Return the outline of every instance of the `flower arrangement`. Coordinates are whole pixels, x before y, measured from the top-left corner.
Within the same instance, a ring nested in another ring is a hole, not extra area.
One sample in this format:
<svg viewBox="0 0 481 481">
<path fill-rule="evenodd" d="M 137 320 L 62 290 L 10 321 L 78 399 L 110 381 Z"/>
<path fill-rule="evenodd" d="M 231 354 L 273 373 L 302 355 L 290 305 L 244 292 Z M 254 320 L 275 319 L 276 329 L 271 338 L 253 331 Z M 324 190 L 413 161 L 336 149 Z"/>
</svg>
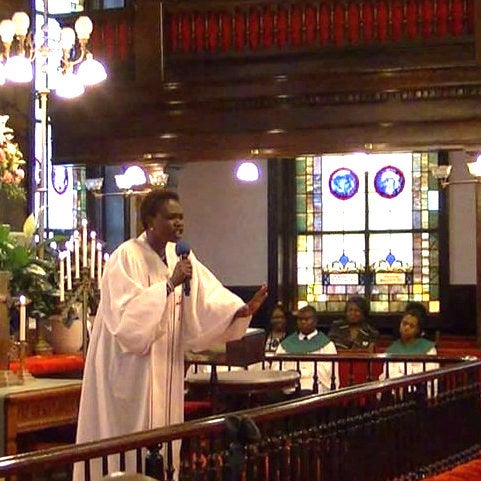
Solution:
<svg viewBox="0 0 481 481">
<path fill-rule="evenodd" d="M 13 130 L 5 125 L 10 117 L 5 115 L 0 117 L 0 191 L 4 191 L 9 199 L 25 199 L 25 189 L 21 186 L 25 176 L 25 172 L 22 166 L 26 163 L 18 146 L 13 140 Z"/>
</svg>

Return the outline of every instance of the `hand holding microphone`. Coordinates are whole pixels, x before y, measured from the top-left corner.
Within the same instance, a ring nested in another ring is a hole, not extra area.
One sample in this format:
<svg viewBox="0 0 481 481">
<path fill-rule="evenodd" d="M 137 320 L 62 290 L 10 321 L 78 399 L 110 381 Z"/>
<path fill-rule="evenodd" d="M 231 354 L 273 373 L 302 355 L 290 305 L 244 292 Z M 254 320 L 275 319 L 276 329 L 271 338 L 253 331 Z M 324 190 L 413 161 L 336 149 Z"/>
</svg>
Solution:
<svg viewBox="0 0 481 481">
<path fill-rule="evenodd" d="M 180 258 L 174 269 L 171 279 L 171 281 L 175 286 L 179 285 L 183 283 L 184 287 L 184 294 L 189 297 L 190 293 L 190 279 L 192 276 L 192 265 L 188 257 L 190 253 L 190 246 L 186 242 L 182 241 L 177 241 L 175 249 L 176 255 Z"/>
</svg>

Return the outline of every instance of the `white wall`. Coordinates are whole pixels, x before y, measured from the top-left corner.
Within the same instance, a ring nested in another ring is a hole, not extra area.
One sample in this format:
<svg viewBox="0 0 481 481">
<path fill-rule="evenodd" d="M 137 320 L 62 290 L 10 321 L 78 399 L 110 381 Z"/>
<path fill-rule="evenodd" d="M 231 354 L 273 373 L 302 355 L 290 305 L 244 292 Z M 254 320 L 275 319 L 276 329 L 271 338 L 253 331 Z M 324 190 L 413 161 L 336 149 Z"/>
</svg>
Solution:
<svg viewBox="0 0 481 481">
<path fill-rule="evenodd" d="M 267 281 L 267 261 L 268 257 L 267 230 L 267 161 L 258 161 L 261 171 L 261 178 L 257 184 L 241 183 L 235 179 L 235 168 L 237 164 L 233 162 L 202 162 L 185 164 L 178 173 L 178 189 L 185 216 L 185 237 L 200 260 L 215 273 L 218 278 L 226 285 L 235 286 L 248 286 L 257 285 Z"/>
<path fill-rule="evenodd" d="M 447 187 L 448 191 L 449 218 L 450 268 L 450 284 L 476 284 L 476 228 L 475 205 L 475 185 L 469 184 L 451 184 Z M 450 152 L 450 164 L 453 166 L 449 181 L 472 180 L 465 163 L 473 160 L 463 151 Z"/>
</svg>

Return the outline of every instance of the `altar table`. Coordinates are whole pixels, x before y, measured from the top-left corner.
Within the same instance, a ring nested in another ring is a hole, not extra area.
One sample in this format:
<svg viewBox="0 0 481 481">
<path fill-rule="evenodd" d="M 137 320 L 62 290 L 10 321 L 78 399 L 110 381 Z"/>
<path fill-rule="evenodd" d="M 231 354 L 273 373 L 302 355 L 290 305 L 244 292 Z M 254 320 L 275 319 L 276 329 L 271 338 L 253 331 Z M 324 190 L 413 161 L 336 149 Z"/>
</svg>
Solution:
<svg viewBox="0 0 481 481">
<path fill-rule="evenodd" d="M 17 444 L 19 435 L 41 431 L 48 428 L 76 425 L 77 421 L 82 381 L 74 379 L 51 379 L 45 378 L 28 381 L 23 385 L 0 388 L 0 402 L 3 414 L 0 418 L 0 456 L 17 454 Z"/>
</svg>

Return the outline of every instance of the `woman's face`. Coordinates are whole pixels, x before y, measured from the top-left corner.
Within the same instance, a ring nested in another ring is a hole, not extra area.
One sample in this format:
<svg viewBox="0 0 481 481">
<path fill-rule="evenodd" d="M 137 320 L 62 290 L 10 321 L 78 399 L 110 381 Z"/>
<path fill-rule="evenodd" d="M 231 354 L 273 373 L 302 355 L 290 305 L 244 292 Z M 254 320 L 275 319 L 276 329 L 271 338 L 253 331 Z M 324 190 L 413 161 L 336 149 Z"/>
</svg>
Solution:
<svg viewBox="0 0 481 481">
<path fill-rule="evenodd" d="M 286 324 L 286 318 L 284 312 L 280 309 L 275 309 L 272 313 L 270 321 L 272 330 L 278 331 L 282 331 L 285 330 Z"/>
<path fill-rule="evenodd" d="M 399 330 L 401 339 L 404 342 L 411 341 L 415 339 L 419 336 L 420 329 L 419 328 L 419 323 L 418 318 L 410 314 L 405 314 L 401 321 Z"/>
<path fill-rule="evenodd" d="M 347 304 L 346 309 L 346 319 L 349 325 L 350 324 L 358 324 L 364 320 L 364 316 L 362 311 L 357 305 L 357 304 L 351 302 Z"/>
</svg>

